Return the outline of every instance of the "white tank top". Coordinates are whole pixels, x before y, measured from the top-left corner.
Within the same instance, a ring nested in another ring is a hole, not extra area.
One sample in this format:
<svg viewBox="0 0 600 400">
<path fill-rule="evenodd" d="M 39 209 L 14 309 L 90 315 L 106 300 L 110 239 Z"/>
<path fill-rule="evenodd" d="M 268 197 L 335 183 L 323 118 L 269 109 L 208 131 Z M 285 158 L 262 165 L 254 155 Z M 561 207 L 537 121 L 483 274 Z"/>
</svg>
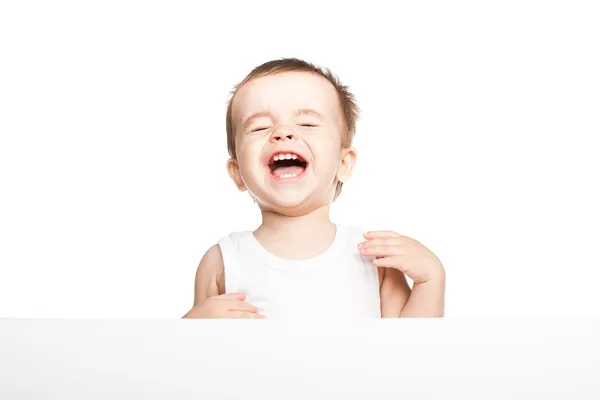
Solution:
<svg viewBox="0 0 600 400">
<path fill-rule="evenodd" d="M 372 257 L 360 257 L 357 245 L 364 240 L 361 228 L 336 225 L 336 235 L 332 244 L 327 251 L 310 259 L 300 260 L 288 260 L 280 258 L 269 252 L 260 244 L 251 231 L 234 232 L 218 241 L 223 256 L 226 293 L 245 293 L 247 302 L 258 308 L 260 313 L 271 319 L 350 319 L 381 318 L 378 270 L 372 263 Z"/>
</svg>

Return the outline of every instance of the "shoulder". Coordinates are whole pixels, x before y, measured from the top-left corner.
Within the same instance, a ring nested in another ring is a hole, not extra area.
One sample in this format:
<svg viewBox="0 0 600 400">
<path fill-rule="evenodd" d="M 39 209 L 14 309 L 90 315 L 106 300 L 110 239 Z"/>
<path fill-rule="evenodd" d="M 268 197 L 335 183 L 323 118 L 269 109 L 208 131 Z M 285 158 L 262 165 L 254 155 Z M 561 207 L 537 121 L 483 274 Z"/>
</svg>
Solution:
<svg viewBox="0 0 600 400">
<path fill-rule="evenodd" d="M 197 270 L 197 274 L 206 277 L 213 276 L 217 276 L 222 273 L 223 267 L 223 259 L 220 247 L 218 243 L 211 246 L 204 254 L 201 259 Z"/>
<path fill-rule="evenodd" d="M 222 237 L 211 247 L 207 250 L 202 259 L 199 266 L 199 271 L 205 275 L 210 277 L 214 277 L 218 285 L 219 291 L 221 294 L 225 292 L 225 263 L 229 263 L 234 262 L 240 250 L 247 239 L 249 231 L 239 231 L 230 233 Z"/>
<path fill-rule="evenodd" d="M 360 242 L 365 240 L 363 234 L 368 231 L 360 226 L 346 225 L 340 224 L 336 224 L 337 229 L 341 232 L 338 232 L 343 235 L 345 240 L 350 243 L 358 245 Z"/>
<path fill-rule="evenodd" d="M 225 293 L 225 257 L 231 257 L 231 253 L 235 253 L 237 247 L 242 239 L 244 238 L 245 232 L 234 232 L 221 238 L 215 244 L 208 248 L 202 256 L 196 271 L 195 282 L 195 304 L 198 304 L 206 298 Z"/>
<path fill-rule="evenodd" d="M 367 239 L 364 238 L 364 234 L 370 230 L 362 226 L 354 225 L 349 225 L 337 224 L 338 229 L 340 229 L 348 246 L 352 246 L 352 249 L 356 249 L 359 243 L 363 242 Z M 385 274 L 385 268 L 377 268 L 380 289 L 383 282 Z"/>
<path fill-rule="evenodd" d="M 201 266 L 207 269 L 215 269 L 215 266 L 222 265 L 223 261 L 221 250 L 218 243 L 213 245 L 207 250 L 203 256 L 199 267 Z"/>
</svg>

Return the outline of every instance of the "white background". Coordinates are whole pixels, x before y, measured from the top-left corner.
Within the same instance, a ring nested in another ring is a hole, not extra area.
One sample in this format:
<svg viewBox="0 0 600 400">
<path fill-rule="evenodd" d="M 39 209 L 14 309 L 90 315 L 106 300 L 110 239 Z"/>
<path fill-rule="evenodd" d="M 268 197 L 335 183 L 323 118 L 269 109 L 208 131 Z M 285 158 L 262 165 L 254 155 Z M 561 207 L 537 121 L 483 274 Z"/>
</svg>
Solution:
<svg viewBox="0 0 600 400">
<path fill-rule="evenodd" d="M 238 193 L 226 172 L 225 110 L 230 91 L 254 66 L 279 57 L 298 57 L 331 68 L 356 94 L 362 113 L 355 144 L 360 155 L 355 174 L 332 209 L 335 222 L 396 231 L 422 241 L 443 260 L 448 273 L 447 316 L 562 316 L 600 315 L 599 195 L 598 190 L 600 114 L 600 15 L 592 2 L 423 2 L 391 6 L 386 3 L 344 4 L 263 2 L 126 2 L 112 2 L 2 2 L 0 12 L 0 317 L 133 318 L 180 318 L 192 305 L 195 268 L 206 249 L 228 232 L 256 228 L 260 215 L 248 195 Z"/>
</svg>

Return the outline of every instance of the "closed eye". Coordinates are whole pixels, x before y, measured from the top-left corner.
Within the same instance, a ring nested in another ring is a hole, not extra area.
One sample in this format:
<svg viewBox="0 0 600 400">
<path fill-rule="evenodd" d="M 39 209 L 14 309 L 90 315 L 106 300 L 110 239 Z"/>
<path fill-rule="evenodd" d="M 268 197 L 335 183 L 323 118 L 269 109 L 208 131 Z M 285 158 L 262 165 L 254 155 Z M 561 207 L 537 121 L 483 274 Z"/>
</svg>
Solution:
<svg viewBox="0 0 600 400">
<path fill-rule="evenodd" d="M 300 126 L 307 127 L 318 127 L 318 125 L 312 124 L 300 124 Z"/>
<path fill-rule="evenodd" d="M 250 131 L 252 132 L 256 132 L 263 131 L 269 129 L 269 127 L 258 127 L 260 128 L 256 128 L 252 130 Z"/>
</svg>

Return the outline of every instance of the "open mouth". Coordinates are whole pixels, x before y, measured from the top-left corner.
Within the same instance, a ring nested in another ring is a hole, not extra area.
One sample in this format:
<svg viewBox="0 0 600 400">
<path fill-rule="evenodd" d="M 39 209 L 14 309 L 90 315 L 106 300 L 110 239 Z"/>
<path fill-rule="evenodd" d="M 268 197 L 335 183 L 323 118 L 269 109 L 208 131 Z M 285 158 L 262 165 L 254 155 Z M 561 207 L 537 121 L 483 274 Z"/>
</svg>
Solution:
<svg viewBox="0 0 600 400">
<path fill-rule="evenodd" d="M 308 164 L 300 155 L 289 152 L 283 152 L 281 153 L 275 153 L 268 162 L 268 166 L 272 175 L 276 178 L 281 179 L 291 179 L 302 175 L 305 171 Z"/>
</svg>

